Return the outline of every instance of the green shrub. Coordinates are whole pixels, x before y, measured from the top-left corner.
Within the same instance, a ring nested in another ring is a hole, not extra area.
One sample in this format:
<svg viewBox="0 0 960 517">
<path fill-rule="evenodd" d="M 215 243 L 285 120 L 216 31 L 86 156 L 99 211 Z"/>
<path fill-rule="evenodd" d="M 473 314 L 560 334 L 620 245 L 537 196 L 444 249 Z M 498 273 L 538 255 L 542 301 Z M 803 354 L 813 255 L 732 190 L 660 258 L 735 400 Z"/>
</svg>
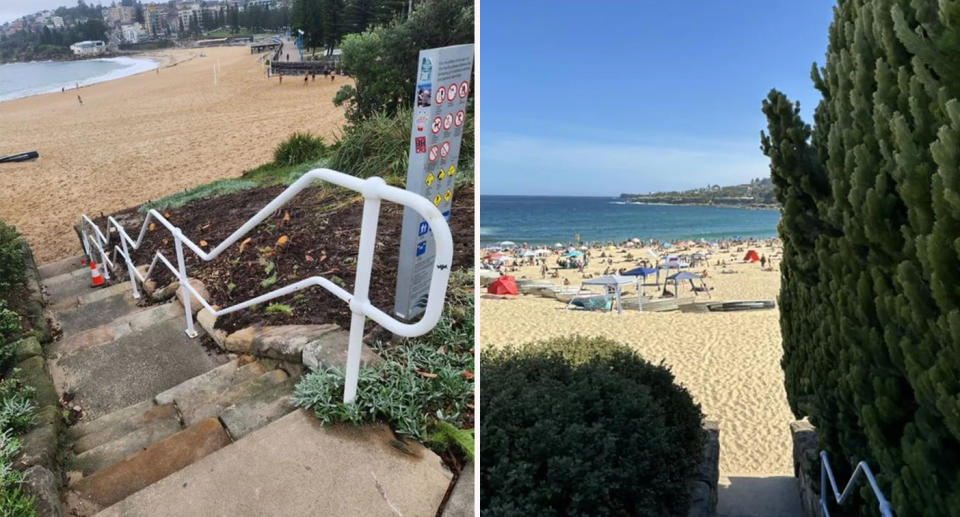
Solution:
<svg viewBox="0 0 960 517">
<path fill-rule="evenodd" d="M 7 308 L 7 304 L 5 300 L 0 299 L 0 345 L 11 341 L 22 332 L 21 322 L 21 317 L 15 312 Z M 3 352 L 0 350 L 0 363 L 2 363 L 2 358 Z"/>
<path fill-rule="evenodd" d="M 403 184 L 407 175 L 412 119 L 412 111 L 408 107 L 391 116 L 380 111 L 348 127 L 332 154 L 331 168 L 362 178 L 377 176 L 391 178 Z M 472 110 L 469 110 L 465 122 L 457 168 L 461 170 L 473 168 L 474 148 L 474 126 Z"/>
<path fill-rule="evenodd" d="M 701 462 L 703 445 L 702 414 L 687 391 L 673 383 L 673 375 L 666 367 L 649 364 L 630 349 L 607 339 L 572 337 L 483 352 L 480 360 L 483 383 L 480 398 L 482 457 L 480 468 L 481 510 L 485 515 L 591 515 L 674 516 L 686 515 L 689 499 L 687 480 Z"/>
<path fill-rule="evenodd" d="M 25 260 L 23 246 L 23 241 L 15 227 L 8 225 L 0 220 L 0 298 L 12 288 L 24 284 L 26 280 L 25 273 Z"/>
<path fill-rule="evenodd" d="M 783 208 L 779 229 L 784 245 L 779 302 L 786 393 L 795 416 L 808 416 L 840 477 L 848 475 L 859 460 L 867 460 L 897 515 L 960 516 L 960 364 L 957 347 L 960 342 L 960 202 L 960 2 L 879 0 L 837 2 L 824 66 L 812 68 L 812 81 L 823 97 L 814 111 L 812 127 L 801 119 L 799 106 L 774 89 L 762 104 L 768 127 L 760 143 L 769 163 L 776 196 Z M 866 487 L 849 506 L 862 515 L 875 515 L 876 500 Z"/>
<path fill-rule="evenodd" d="M 0 515 L 7 517 L 32 517 L 36 515 L 31 499 L 23 490 L 21 486 L 22 474 L 13 467 L 14 461 L 20 449 L 20 442 L 10 430 L 0 430 Z"/>
<path fill-rule="evenodd" d="M 457 432 L 464 420 L 472 416 L 474 359 L 473 352 L 473 321 L 472 271 L 457 270 L 452 273 L 443 316 L 435 329 L 423 337 L 404 340 L 391 347 L 378 342 L 374 346 L 383 361 L 375 366 L 360 369 L 356 401 L 348 406 L 342 403 L 345 378 L 343 368 L 339 366 L 311 372 L 304 376 L 295 388 L 293 405 L 313 410 L 316 417 L 325 424 L 344 422 L 359 425 L 379 421 L 388 422 L 397 433 L 426 443 L 441 452 L 452 446 L 469 457 L 473 453 L 462 430 Z"/>
<path fill-rule="evenodd" d="M 327 148 L 322 139 L 306 132 L 295 132 L 291 137 L 277 146 L 274 153 L 274 164 L 282 166 L 287 165 L 296 165 L 318 160 L 326 155 Z"/>
</svg>

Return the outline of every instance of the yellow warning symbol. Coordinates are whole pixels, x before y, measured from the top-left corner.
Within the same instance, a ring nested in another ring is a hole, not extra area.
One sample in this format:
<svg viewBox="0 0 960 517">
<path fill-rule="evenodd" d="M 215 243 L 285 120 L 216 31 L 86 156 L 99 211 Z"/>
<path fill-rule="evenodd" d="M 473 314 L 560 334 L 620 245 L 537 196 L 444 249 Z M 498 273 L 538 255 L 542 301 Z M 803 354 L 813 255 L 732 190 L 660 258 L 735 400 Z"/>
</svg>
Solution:
<svg viewBox="0 0 960 517">
<path fill-rule="evenodd" d="M 442 199 L 441 194 L 439 194 L 439 193 L 435 195 L 433 201 L 435 206 L 438 206 L 440 203 Z"/>
<path fill-rule="evenodd" d="M 444 194 L 443 199 L 449 202 L 452 197 L 452 192 L 449 188 Z"/>
<path fill-rule="evenodd" d="M 426 176 L 425 181 L 425 185 L 429 186 L 433 183 L 434 179 L 434 174 L 430 173 Z"/>
<path fill-rule="evenodd" d="M 441 168 L 438 173 L 437 176 L 438 181 L 441 180 L 443 180 L 446 174 L 444 170 Z"/>
<path fill-rule="evenodd" d="M 448 170 L 447 173 L 449 176 L 453 176 L 456 172 L 456 168 L 455 165 L 451 165 Z"/>
</svg>

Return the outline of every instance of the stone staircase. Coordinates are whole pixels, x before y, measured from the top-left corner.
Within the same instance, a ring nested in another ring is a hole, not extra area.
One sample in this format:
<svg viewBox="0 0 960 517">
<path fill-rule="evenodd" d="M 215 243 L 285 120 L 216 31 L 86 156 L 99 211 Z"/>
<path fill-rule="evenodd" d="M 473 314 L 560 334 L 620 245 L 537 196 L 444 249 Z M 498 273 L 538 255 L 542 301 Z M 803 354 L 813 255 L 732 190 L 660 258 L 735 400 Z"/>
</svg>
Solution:
<svg viewBox="0 0 960 517">
<path fill-rule="evenodd" d="M 232 515 L 251 514 L 316 515 L 316 508 L 353 508 L 358 514 L 377 515 L 385 500 L 388 508 L 396 509 L 381 483 L 376 485 L 377 501 L 340 501 L 344 506 L 323 506 L 312 492 L 326 483 L 330 489 L 351 492 L 342 470 L 356 467 L 349 454 L 352 446 L 369 457 L 371 444 L 355 438 L 346 445 L 304 412 L 296 410 L 288 402 L 301 368 L 290 368 L 280 361 L 226 353 L 203 334 L 191 340 L 185 333 L 184 311 L 177 299 L 159 305 L 141 306 L 132 298 L 129 281 L 95 289 L 90 287 L 90 271 L 77 256 L 39 268 L 54 318 L 62 330 L 62 338 L 50 344 L 46 359 L 57 393 L 72 412 L 83 417 L 65 431 L 63 510 L 65 515 L 88 516 L 106 510 L 105 515 L 158 515 L 153 497 L 159 492 L 168 513 L 179 515 Z M 374 457 L 370 475 L 394 479 L 394 492 L 411 501 L 403 515 L 434 515 L 449 486 L 451 475 L 433 453 L 417 445 L 400 447 L 415 454 L 399 454 L 387 446 L 389 459 Z M 224 480 L 235 474 L 256 481 L 259 468 L 264 485 L 279 477 L 287 483 L 309 483 L 307 500 L 292 493 L 281 498 L 265 497 L 260 490 L 251 491 L 250 480 L 188 495 L 183 489 L 191 483 L 201 487 L 219 464 L 230 466 L 216 477 Z M 281 460 L 272 452 L 266 461 L 244 444 L 246 436 L 260 431 L 261 447 L 287 447 L 288 461 L 301 462 L 300 440 L 312 440 L 341 450 L 321 452 L 316 472 L 297 464 L 289 474 L 272 471 Z M 372 426 L 352 432 L 377 436 L 380 442 L 396 441 L 384 426 Z M 335 465 L 346 450 L 342 466 L 321 479 L 315 479 L 318 472 Z M 411 483 L 420 484 L 431 480 L 419 498 L 411 498 Z M 396 473 L 425 471 L 408 480 Z M 165 485 L 163 481 L 176 477 L 176 485 Z M 269 425 L 280 420 L 287 422 L 282 426 Z"/>
</svg>

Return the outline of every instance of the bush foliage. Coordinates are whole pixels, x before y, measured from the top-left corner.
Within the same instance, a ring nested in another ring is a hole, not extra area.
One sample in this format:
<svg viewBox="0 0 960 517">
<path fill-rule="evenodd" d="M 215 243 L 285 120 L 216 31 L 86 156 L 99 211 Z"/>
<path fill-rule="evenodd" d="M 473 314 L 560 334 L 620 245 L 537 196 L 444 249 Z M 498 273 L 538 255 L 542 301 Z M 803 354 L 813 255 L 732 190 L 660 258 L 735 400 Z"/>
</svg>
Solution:
<svg viewBox="0 0 960 517">
<path fill-rule="evenodd" d="M 408 107 L 413 101 L 419 50 L 474 42 L 474 9 L 472 0 L 429 0 L 419 4 L 408 18 L 359 33 L 345 36 L 341 44 L 343 65 L 355 80 L 355 86 L 346 85 L 341 88 L 334 100 L 336 105 L 347 105 L 347 119 L 355 123 L 379 113 L 391 116 L 403 107 Z"/>
<path fill-rule="evenodd" d="M 26 280 L 25 275 L 25 260 L 23 246 L 23 241 L 15 227 L 8 225 L 0 220 L 0 299 L 10 290 L 17 286 L 23 285 Z"/>
<path fill-rule="evenodd" d="M 337 366 L 312 372 L 304 376 L 295 388 L 293 405 L 313 410 L 316 417 L 325 424 L 347 422 L 356 425 L 379 421 L 388 422 L 397 433 L 443 450 L 452 445 L 467 457 L 472 456 L 472 443 L 460 429 L 464 421 L 472 422 L 473 382 L 474 359 L 473 352 L 474 322 L 473 318 L 472 271 L 457 270 L 452 273 L 443 316 L 433 331 L 423 337 L 405 340 L 391 347 L 379 342 L 374 346 L 383 360 L 377 365 L 360 369 L 357 397 L 353 404 L 342 403 L 345 379 L 343 367 Z"/>
<path fill-rule="evenodd" d="M 821 445 L 831 453 L 831 463 L 846 475 L 857 461 L 868 460 L 898 515 L 960 516 L 960 249 L 960 33 L 960 2 L 922 2 L 903 0 L 847 1 L 835 7 L 824 68 L 812 70 L 813 83 L 823 96 L 814 113 L 814 129 L 801 120 L 798 107 L 774 89 L 762 105 L 769 125 L 761 145 L 769 160 L 776 195 L 783 207 L 780 233 L 784 242 L 780 304 L 786 390 L 795 415 L 808 416 L 817 427 Z M 865 487 L 859 493 L 867 500 L 851 505 L 864 515 L 875 514 L 874 498 Z"/>
<path fill-rule="evenodd" d="M 315 161 L 326 156 L 327 148 L 322 138 L 313 136 L 312 134 L 303 132 L 296 132 L 285 141 L 278 145 L 274 153 L 274 163 L 279 166 L 296 165 L 311 161 Z"/>
<path fill-rule="evenodd" d="M 488 516 L 519 515 L 604 515 L 661 516 L 685 515 L 689 502 L 687 480 L 701 462 L 703 446 L 702 413 L 687 391 L 674 383 L 673 375 L 666 367 L 649 364 L 629 348 L 602 338 L 572 337 L 483 352 L 480 360 L 483 382 L 480 398 L 482 458 L 480 469 L 481 511 Z"/>
</svg>

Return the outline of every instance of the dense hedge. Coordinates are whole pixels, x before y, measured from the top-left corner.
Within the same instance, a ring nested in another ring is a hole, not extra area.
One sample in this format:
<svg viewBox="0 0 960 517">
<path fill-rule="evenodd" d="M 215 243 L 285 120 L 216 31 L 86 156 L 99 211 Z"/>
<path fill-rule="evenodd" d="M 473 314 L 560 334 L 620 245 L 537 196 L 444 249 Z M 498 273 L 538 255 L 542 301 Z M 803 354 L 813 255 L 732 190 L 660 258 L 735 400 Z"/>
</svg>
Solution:
<svg viewBox="0 0 960 517">
<path fill-rule="evenodd" d="M 619 515 L 658 516 L 685 515 L 689 502 L 687 480 L 701 462 L 703 445 L 702 414 L 687 391 L 673 383 L 673 376 L 666 367 L 649 364 L 630 349 L 605 339 L 571 337 L 481 353 L 482 383 L 480 398 L 482 459 L 480 463 L 481 510 L 485 516 L 538 515 Z"/>
<path fill-rule="evenodd" d="M 813 82 L 824 97 L 815 110 L 813 130 L 800 119 L 798 108 L 774 90 L 763 104 L 770 132 L 762 137 L 762 149 L 771 161 L 771 173 L 783 211 L 780 232 L 784 242 L 780 303 L 786 385 L 790 405 L 797 416 L 809 415 L 832 462 L 847 473 L 854 462 L 868 459 L 898 515 L 960 516 L 960 245 L 960 1 L 905 0 L 839 1 L 830 30 L 825 68 L 813 70 Z M 876 513 L 874 498 L 865 487 L 860 492 L 870 503 L 853 504 L 863 515 Z"/>
<path fill-rule="evenodd" d="M 22 239 L 15 228 L 0 220 L 0 300 L 14 287 L 21 285 L 25 282 L 25 260 Z"/>
</svg>

